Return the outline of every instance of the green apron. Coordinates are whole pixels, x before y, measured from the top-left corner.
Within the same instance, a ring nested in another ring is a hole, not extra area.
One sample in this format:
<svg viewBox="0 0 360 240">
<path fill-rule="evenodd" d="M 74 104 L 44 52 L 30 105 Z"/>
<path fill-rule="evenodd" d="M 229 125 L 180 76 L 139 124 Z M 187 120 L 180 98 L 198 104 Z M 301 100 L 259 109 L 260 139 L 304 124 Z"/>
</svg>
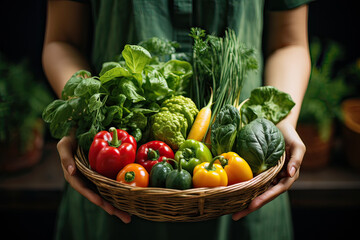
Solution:
<svg viewBox="0 0 360 240">
<path fill-rule="evenodd" d="M 103 62 L 110 61 L 120 54 L 125 44 L 136 44 L 143 40 L 156 36 L 179 42 L 181 46 L 180 51 L 187 52 L 191 51 L 191 39 L 188 35 L 192 26 L 204 28 L 208 33 L 222 35 L 227 28 L 234 29 L 246 45 L 255 49 L 259 65 L 259 70 L 248 75 L 241 94 L 243 100 L 248 97 L 252 89 L 262 84 L 262 57 L 261 53 L 264 9 L 277 10 L 291 9 L 305 3 L 310 0 L 275 0 L 271 1 L 257 0 L 136 0 L 90 0 L 93 22 L 92 63 L 95 70 L 99 71 Z M 123 224 L 118 218 L 109 215 L 101 209 L 87 200 L 66 184 L 59 210 L 55 235 L 56 239 L 103 239 L 155 239 L 159 240 L 166 239 L 197 239 L 267 239 L 286 240 L 293 239 L 291 214 L 287 193 L 283 194 L 257 211 L 236 222 L 232 221 L 230 215 L 207 221 L 195 223 L 163 223 L 147 221 L 133 215 L 131 224 Z"/>
</svg>

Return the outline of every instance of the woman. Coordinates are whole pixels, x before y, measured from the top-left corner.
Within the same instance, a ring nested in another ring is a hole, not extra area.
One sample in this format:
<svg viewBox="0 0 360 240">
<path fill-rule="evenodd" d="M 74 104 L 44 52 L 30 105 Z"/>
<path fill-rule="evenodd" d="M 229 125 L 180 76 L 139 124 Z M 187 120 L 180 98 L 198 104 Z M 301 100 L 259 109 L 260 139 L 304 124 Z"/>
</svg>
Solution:
<svg viewBox="0 0 360 240">
<path fill-rule="evenodd" d="M 81 69 L 86 69 L 97 73 L 101 67 L 101 63 L 112 59 L 119 54 L 126 43 L 136 44 L 142 40 L 155 36 L 179 42 L 185 52 L 191 50 L 191 40 L 188 34 L 191 26 L 201 27 L 211 34 L 222 35 L 227 27 L 235 30 L 245 44 L 256 49 L 260 68 L 257 73 L 251 73 L 245 81 L 241 97 L 248 97 L 252 89 L 262 84 L 271 85 L 291 95 L 296 105 L 288 116 L 277 125 L 282 132 L 286 141 L 287 163 L 278 177 L 278 181 L 267 191 L 253 200 L 247 209 L 232 215 L 209 221 L 198 223 L 178 223 L 174 224 L 150 222 L 134 217 L 115 208 L 90 189 L 82 179 L 74 164 L 73 153 L 76 143 L 72 135 L 59 140 L 58 147 L 65 178 L 68 182 L 60 208 L 56 234 L 58 239 L 92 239 L 123 238 L 130 237 L 135 238 L 174 239 L 189 238 L 232 239 L 240 237 L 244 239 L 292 239 L 292 224 L 287 195 L 282 193 L 286 192 L 298 177 L 305 148 L 295 129 L 303 98 L 307 85 L 310 72 L 310 63 L 307 34 L 307 0 L 274 0 L 270 1 L 258 0 L 221 1 L 161 0 L 105 1 L 93 0 L 89 3 L 66 1 L 49 1 L 46 33 L 43 54 L 43 64 L 44 70 L 55 92 L 59 97 L 64 86 L 71 75 Z M 265 42 L 266 60 L 263 67 L 262 44 L 263 29 Z"/>
</svg>

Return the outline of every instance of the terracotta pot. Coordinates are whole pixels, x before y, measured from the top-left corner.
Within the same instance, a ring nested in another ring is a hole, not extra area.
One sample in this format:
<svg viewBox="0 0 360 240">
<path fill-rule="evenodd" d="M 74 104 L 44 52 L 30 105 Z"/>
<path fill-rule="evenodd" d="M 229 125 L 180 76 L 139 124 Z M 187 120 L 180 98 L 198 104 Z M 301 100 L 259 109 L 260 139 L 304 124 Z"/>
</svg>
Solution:
<svg viewBox="0 0 360 240">
<path fill-rule="evenodd" d="M 0 172 L 14 172 L 25 169 L 29 168 L 37 164 L 41 159 L 44 142 L 43 131 L 44 125 L 41 119 L 36 122 L 32 132 L 34 136 L 30 137 L 31 141 L 29 141 L 24 151 L 21 151 L 19 144 L 19 140 L 15 136 L 15 140 L 9 143 L 0 143 Z"/>
<path fill-rule="evenodd" d="M 344 117 L 343 138 L 344 148 L 347 160 L 349 165 L 357 169 L 360 169 L 360 98 L 355 98 L 353 99 L 348 99 L 344 101 L 342 105 L 342 109 Z"/>
<path fill-rule="evenodd" d="M 299 123 L 297 127 L 297 131 L 299 135 L 303 141 L 306 147 L 306 151 L 301 168 L 303 170 L 318 170 L 323 168 L 327 166 L 330 160 L 331 153 L 331 149 L 333 145 L 333 133 L 334 131 L 332 126 L 330 137 L 329 140 L 325 141 L 321 139 L 318 133 L 318 130 L 316 126 L 311 124 L 305 124 Z"/>
</svg>

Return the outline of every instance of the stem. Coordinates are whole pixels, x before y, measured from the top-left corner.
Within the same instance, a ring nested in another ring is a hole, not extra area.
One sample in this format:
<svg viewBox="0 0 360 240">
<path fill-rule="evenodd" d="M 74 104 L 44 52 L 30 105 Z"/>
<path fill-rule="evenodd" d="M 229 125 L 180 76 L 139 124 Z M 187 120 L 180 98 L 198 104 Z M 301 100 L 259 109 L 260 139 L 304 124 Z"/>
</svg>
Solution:
<svg viewBox="0 0 360 240">
<path fill-rule="evenodd" d="M 118 138 L 117 129 L 115 127 L 111 127 L 108 131 L 113 133 L 112 139 L 109 143 L 109 145 L 114 147 L 116 148 L 120 146 L 121 145 L 121 141 Z"/>
<path fill-rule="evenodd" d="M 248 99 L 246 99 L 237 107 L 239 111 L 240 116 L 240 120 L 239 129 L 237 130 L 239 130 L 243 127 L 242 118 L 241 109 L 244 104 L 248 101 L 249 101 L 249 97 Z"/>
<path fill-rule="evenodd" d="M 213 158 L 210 162 L 208 166 L 204 168 L 208 171 L 215 171 L 216 169 L 213 165 L 216 160 L 219 160 L 221 163 L 224 159 L 224 157 L 222 156 L 217 156 Z"/>
<path fill-rule="evenodd" d="M 129 171 L 131 172 L 126 172 L 124 178 L 126 182 L 132 182 L 135 178 L 135 172 L 133 171 Z"/>
<path fill-rule="evenodd" d="M 151 148 L 149 148 L 148 151 L 148 160 L 153 160 L 153 161 L 158 159 L 159 158 L 159 154 L 158 151 Z"/>
</svg>

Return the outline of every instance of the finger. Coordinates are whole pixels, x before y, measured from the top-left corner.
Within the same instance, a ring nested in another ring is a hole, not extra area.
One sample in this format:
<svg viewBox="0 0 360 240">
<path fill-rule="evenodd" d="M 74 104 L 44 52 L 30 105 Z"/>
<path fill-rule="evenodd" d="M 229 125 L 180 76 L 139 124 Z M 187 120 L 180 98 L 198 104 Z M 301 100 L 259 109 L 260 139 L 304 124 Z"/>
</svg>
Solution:
<svg viewBox="0 0 360 240">
<path fill-rule="evenodd" d="M 59 153 L 61 162 L 63 167 L 67 172 L 70 176 L 74 175 L 76 171 L 75 163 L 73 157 L 73 147 L 75 143 L 75 141 L 72 137 L 68 136 L 67 137 L 63 137 L 58 143 L 57 145 L 57 149 Z"/>
<path fill-rule="evenodd" d="M 287 167 L 288 176 L 293 177 L 294 177 L 295 173 L 299 171 L 306 149 L 305 145 L 304 145 L 300 139 L 299 138 L 300 141 L 295 143 L 291 146 L 290 153 L 291 154 L 289 160 Z"/>
</svg>

